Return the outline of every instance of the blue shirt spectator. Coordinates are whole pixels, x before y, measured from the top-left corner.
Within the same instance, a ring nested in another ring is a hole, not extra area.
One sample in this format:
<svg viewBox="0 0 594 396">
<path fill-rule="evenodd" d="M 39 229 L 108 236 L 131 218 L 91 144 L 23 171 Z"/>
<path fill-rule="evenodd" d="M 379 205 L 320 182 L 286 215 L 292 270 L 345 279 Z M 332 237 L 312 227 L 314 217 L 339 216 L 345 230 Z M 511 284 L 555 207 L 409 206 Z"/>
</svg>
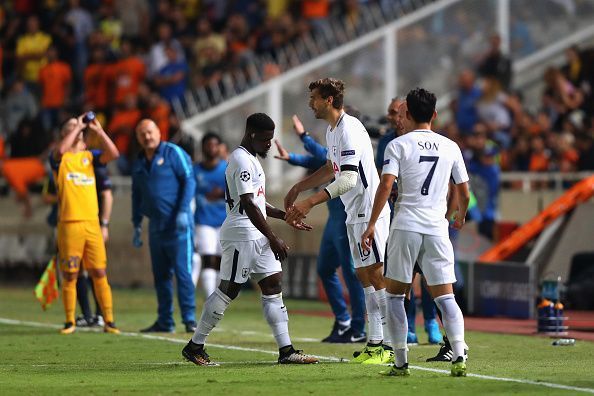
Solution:
<svg viewBox="0 0 594 396">
<path fill-rule="evenodd" d="M 225 191 L 225 172 L 227 164 L 225 160 L 220 160 L 214 168 L 210 169 L 206 168 L 200 163 L 194 164 L 194 171 L 196 182 L 196 191 L 195 195 L 196 207 L 194 217 L 195 224 L 206 225 L 217 228 L 221 226 L 225 219 L 226 215 L 225 202 L 224 198 L 213 200 L 209 199 L 208 194 L 213 192 L 213 190 L 218 189 L 221 191 Z"/>
</svg>

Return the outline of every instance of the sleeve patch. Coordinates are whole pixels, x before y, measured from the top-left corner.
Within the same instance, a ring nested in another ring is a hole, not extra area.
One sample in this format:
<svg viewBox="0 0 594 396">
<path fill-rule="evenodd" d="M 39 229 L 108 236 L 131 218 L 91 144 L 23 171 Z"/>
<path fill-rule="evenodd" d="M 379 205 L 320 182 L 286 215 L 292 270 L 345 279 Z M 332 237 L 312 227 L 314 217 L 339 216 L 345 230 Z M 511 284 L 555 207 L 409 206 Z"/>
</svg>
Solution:
<svg viewBox="0 0 594 396">
<path fill-rule="evenodd" d="M 355 150 L 344 150 L 346 151 L 341 151 L 341 156 L 355 155 Z"/>
<path fill-rule="evenodd" d="M 251 176 L 249 172 L 245 170 L 240 172 L 239 177 L 241 181 L 246 182 L 250 180 L 251 178 Z"/>
<path fill-rule="evenodd" d="M 390 159 L 386 159 L 385 161 L 384 159 L 383 165 L 386 165 L 390 163 Z"/>
</svg>

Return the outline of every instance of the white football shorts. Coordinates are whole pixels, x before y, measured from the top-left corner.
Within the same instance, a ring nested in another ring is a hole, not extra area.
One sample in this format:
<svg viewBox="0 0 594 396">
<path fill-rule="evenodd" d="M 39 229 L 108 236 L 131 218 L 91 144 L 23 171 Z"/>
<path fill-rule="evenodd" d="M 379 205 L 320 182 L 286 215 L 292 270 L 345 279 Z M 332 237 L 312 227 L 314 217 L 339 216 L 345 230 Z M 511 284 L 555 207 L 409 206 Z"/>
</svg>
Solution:
<svg viewBox="0 0 594 396">
<path fill-rule="evenodd" d="M 414 265 L 418 263 L 429 286 L 456 283 L 454 264 L 454 252 L 450 239 L 446 236 L 438 236 L 422 234 L 416 232 L 393 229 L 390 234 L 388 241 L 387 258 L 385 277 L 404 283 L 412 284 Z"/>
<path fill-rule="evenodd" d="M 281 263 L 276 258 L 270 247 L 268 239 L 264 237 L 256 240 L 244 241 L 221 241 L 222 249 L 222 256 L 220 268 L 220 279 L 230 281 L 237 283 L 245 283 L 250 277 L 258 282 L 268 276 L 282 271 Z"/>
<path fill-rule="evenodd" d="M 222 254 L 222 249 L 220 241 L 220 227 L 214 227 L 206 225 L 197 225 L 195 229 L 194 239 L 195 243 L 195 248 L 197 253 L 202 256 L 206 255 L 221 256 Z"/>
<path fill-rule="evenodd" d="M 372 242 L 372 249 L 368 251 L 364 251 L 361 245 L 361 238 L 368 226 L 368 222 L 352 224 L 347 224 L 347 233 L 355 268 L 360 268 L 369 266 L 377 263 L 384 262 L 386 243 L 389 233 L 390 219 L 389 214 L 378 219 L 376 223 L 374 239 Z"/>
</svg>

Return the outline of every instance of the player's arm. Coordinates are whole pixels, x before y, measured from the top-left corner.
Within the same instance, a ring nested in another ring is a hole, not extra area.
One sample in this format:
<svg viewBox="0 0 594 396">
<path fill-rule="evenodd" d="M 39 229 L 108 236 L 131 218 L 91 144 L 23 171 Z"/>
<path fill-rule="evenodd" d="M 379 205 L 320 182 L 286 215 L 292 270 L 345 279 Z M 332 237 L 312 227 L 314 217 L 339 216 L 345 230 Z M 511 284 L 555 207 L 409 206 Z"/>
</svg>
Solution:
<svg viewBox="0 0 594 396">
<path fill-rule="evenodd" d="M 101 156 L 99 158 L 99 163 L 105 164 L 118 158 L 119 156 L 119 152 L 117 148 L 113 142 L 109 137 L 102 127 L 97 118 L 94 118 L 88 125 L 91 130 L 96 134 L 99 139 L 102 150 Z"/>
<path fill-rule="evenodd" d="M 450 182 L 448 186 L 447 207 L 446 216 L 445 216 L 448 221 L 449 221 L 456 212 L 458 207 L 456 206 L 458 205 L 457 198 L 457 191 L 453 182 Z"/>
<path fill-rule="evenodd" d="M 173 211 L 176 223 L 176 227 L 183 228 L 189 225 L 189 220 L 187 214 L 182 212 L 184 208 L 189 208 L 191 200 L 195 197 L 196 183 L 193 170 L 189 156 L 180 148 L 176 146 L 175 147 L 172 154 L 172 166 L 180 186 L 180 189 L 178 193 L 178 201 L 177 201 Z"/>
<path fill-rule="evenodd" d="M 267 216 L 278 219 L 282 220 L 286 220 L 286 215 L 285 211 L 281 210 L 266 202 L 266 208 Z M 301 221 L 290 225 L 299 230 L 309 231 L 313 228 L 311 226 Z"/>
<path fill-rule="evenodd" d="M 362 247 L 368 252 L 371 248 L 371 242 L 374 238 L 375 226 L 377 220 L 389 198 L 394 184 L 397 177 L 389 173 L 383 173 L 380 180 L 380 183 L 376 192 L 373 203 L 372 211 L 367 229 L 362 236 Z"/>
<path fill-rule="evenodd" d="M 461 152 L 458 146 L 456 146 L 455 160 L 453 165 L 451 174 L 452 180 L 455 185 L 454 189 L 457 203 L 457 212 L 454 220 L 453 228 L 457 229 L 461 229 L 464 224 L 470 200 L 470 193 L 468 183 L 469 180 L 467 172 Z"/>
<path fill-rule="evenodd" d="M 133 240 L 133 245 L 138 248 L 142 246 L 141 231 L 142 218 L 143 218 L 141 211 L 141 203 L 142 195 L 140 190 L 139 181 L 135 175 L 134 170 L 132 173 L 132 221 L 134 229 Z"/>
<path fill-rule="evenodd" d="M 294 203 L 300 193 L 319 186 L 330 181 L 334 177 L 334 173 L 331 162 L 327 160 L 326 164 L 310 175 L 294 185 L 287 194 L 284 201 L 285 209 L 286 210 Z"/>
<path fill-rule="evenodd" d="M 275 235 L 256 204 L 253 199 L 254 197 L 253 193 L 240 194 L 240 204 L 246 214 L 254 226 L 269 240 L 270 246 L 277 259 L 282 261 L 287 257 L 288 247 L 283 240 Z"/>
<path fill-rule="evenodd" d="M 79 133 L 86 127 L 82 120 L 85 115 L 80 115 L 77 119 L 76 125 L 62 138 L 57 147 L 52 154 L 52 158 L 57 162 L 59 162 L 64 154 L 72 147 Z"/>
<path fill-rule="evenodd" d="M 105 242 L 107 242 L 109 238 L 109 233 L 108 229 L 112 211 L 113 205 L 113 194 L 111 189 L 106 189 L 101 192 L 102 200 L 101 199 L 100 218 L 100 223 L 103 236 Z"/>
</svg>

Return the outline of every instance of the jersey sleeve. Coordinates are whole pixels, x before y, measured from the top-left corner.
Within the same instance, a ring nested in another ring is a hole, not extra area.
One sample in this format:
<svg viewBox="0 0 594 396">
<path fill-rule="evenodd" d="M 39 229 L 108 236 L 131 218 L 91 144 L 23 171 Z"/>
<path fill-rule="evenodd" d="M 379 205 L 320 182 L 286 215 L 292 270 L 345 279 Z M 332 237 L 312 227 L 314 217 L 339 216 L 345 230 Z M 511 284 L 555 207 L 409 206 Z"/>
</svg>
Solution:
<svg viewBox="0 0 594 396">
<path fill-rule="evenodd" d="M 455 144 L 454 150 L 455 156 L 452 168 L 452 178 L 455 184 L 459 184 L 470 181 L 469 179 L 466 168 L 460 148 Z"/>
<path fill-rule="evenodd" d="M 359 163 L 361 159 L 362 151 L 361 147 L 364 146 L 358 142 L 357 132 L 346 129 L 343 132 L 338 149 L 337 155 L 339 155 L 340 169 L 342 171 L 348 170 L 353 171 L 358 171 Z"/>
<path fill-rule="evenodd" d="M 257 172 L 253 164 L 249 159 L 242 156 L 237 156 L 234 164 L 233 181 L 236 187 L 239 196 L 250 193 L 254 193 L 255 191 L 253 180 L 254 176 Z"/>
<path fill-rule="evenodd" d="M 383 163 L 382 174 L 390 174 L 398 177 L 400 165 L 400 161 L 402 160 L 402 147 L 398 142 L 394 140 L 386 146 L 383 158 L 384 158 Z"/>
</svg>

